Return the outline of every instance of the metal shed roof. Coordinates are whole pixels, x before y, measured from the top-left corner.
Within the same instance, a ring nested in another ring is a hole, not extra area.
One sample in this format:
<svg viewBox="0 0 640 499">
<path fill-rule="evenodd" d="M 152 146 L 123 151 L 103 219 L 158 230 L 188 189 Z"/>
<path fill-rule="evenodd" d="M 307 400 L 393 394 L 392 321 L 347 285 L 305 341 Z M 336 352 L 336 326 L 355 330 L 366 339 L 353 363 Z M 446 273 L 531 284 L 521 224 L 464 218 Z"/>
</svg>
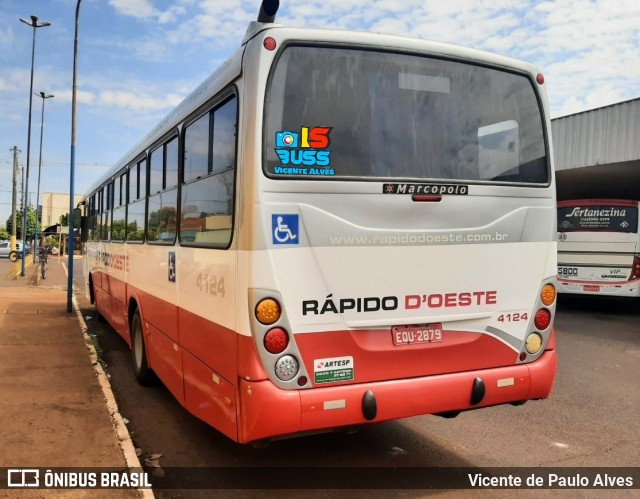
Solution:
<svg viewBox="0 0 640 499">
<path fill-rule="evenodd" d="M 612 163 L 619 163 L 640 160 L 640 98 L 634 99 L 595 109 L 553 119 L 551 124 L 552 130 L 555 166 L 558 171 Z"/>
</svg>

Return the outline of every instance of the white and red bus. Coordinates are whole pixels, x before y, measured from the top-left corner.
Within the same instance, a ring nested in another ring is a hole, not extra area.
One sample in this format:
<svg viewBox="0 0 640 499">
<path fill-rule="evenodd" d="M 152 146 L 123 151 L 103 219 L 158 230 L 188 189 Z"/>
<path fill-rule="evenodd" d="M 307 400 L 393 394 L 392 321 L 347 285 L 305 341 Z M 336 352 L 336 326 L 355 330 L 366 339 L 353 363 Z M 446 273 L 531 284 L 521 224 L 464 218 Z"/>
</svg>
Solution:
<svg viewBox="0 0 640 499">
<path fill-rule="evenodd" d="M 585 294 L 624 297 L 640 297 L 640 235 L 638 231 L 638 200 L 604 199 L 583 199 L 558 202 L 558 292 L 572 294 Z"/>
<path fill-rule="evenodd" d="M 186 409 L 237 442 L 336 429 L 425 414 L 452 416 L 462 411 L 549 397 L 557 368 L 553 323 L 556 301 L 556 205 L 549 118 L 544 79 L 535 66 L 471 49 L 398 36 L 331 30 L 285 28 L 273 23 L 273 17 L 251 23 L 239 51 L 190 95 L 89 191 L 85 201 L 88 230 L 84 260 L 87 292 L 100 312 L 131 346 L 135 376 L 144 383 L 153 371 Z M 265 1 L 261 11 L 274 14 L 271 3 Z"/>
</svg>

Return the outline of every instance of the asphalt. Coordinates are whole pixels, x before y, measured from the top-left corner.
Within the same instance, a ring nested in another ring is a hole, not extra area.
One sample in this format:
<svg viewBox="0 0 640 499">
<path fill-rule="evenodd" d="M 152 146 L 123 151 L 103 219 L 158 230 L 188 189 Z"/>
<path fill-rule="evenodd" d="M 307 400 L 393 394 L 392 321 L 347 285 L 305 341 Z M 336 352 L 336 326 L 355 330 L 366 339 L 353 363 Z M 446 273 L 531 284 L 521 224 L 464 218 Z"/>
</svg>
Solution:
<svg viewBox="0 0 640 499">
<path fill-rule="evenodd" d="M 140 463 L 126 426 L 119 412 L 107 378 L 99 362 L 85 323 L 74 299 L 74 312 L 67 313 L 67 287 L 66 258 L 49 257 L 46 279 L 40 279 L 37 265 L 28 265 L 26 276 L 19 278 L 21 263 L 14 264 L 11 272 L 0 277 L 0 468 L 80 468 L 115 469 L 140 468 Z M 54 495 L 68 497 L 153 497 L 151 489 L 132 489 L 67 490 L 30 490 L 27 497 L 50 497 Z M 8 476 L 0 476 L 0 488 L 7 483 Z M 82 264 L 81 258 L 76 257 L 73 266 Z M 11 495 L 28 492 L 11 489 Z"/>
</svg>

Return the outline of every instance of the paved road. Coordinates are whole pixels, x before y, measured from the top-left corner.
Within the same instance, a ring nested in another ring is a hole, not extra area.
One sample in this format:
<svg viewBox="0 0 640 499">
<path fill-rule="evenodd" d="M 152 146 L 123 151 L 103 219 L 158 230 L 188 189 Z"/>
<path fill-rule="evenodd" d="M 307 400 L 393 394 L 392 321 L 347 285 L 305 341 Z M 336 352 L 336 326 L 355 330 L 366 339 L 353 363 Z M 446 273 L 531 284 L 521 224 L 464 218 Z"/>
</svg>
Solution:
<svg viewBox="0 0 640 499">
<path fill-rule="evenodd" d="M 451 420 L 428 416 L 370 426 L 353 435 L 327 434 L 274 442 L 264 450 L 236 444 L 185 412 L 162 385 L 143 388 L 134 383 L 127 346 L 110 327 L 97 321 L 95 311 L 83 298 L 81 305 L 92 332 L 97 333 L 121 412 L 128 419 L 134 440 L 145 455 L 162 454 L 158 462 L 164 467 L 221 466 L 357 466 L 409 466 L 510 467 L 637 466 L 640 462 L 640 389 L 640 307 L 637 301 L 560 300 L 556 322 L 559 368 L 554 392 L 550 400 L 530 402 L 520 407 L 504 406 L 465 413 Z M 543 493 L 555 497 L 602 497 L 602 491 L 555 491 Z M 274 492 L 236 491 L 227 497 L 272 497 Z M 450 497 L 480 497 L 481 491 L 451 491 L 438 493 Z M 353 491 L 344 497 L 389 497 L 391 491 L 376 493 Z M 421 497 L 429 495 L 427 491 L 399 491 L 395 497 Z M 158 490 L 157 497 L 186 497 L 185 493 L 169 490 Z M 636 491 L 616 491 L 616 497 L 638 497 Z M 513 491 L 493 492 L 491 497 L 512 497 Z M 327 492 L 315 491 L 313 497 L 327 497 Z M 279 496 L 296 497 L 295 493 L 279 492 Z M 538 498 L 543 491 L 531 491 Z"/>
</svg>

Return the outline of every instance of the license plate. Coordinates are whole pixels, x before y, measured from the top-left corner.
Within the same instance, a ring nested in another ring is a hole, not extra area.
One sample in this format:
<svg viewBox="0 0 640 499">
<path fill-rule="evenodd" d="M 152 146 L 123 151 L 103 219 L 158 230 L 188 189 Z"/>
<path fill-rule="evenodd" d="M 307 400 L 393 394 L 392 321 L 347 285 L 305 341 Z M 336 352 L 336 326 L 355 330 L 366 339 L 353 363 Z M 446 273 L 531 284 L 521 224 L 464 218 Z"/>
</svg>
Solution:
<svg viewBox="0 0 640 499">
<path fill-rule="evenodd" d="M 588 292 L 600 292 L 600 286 L 588 285 L 584 285 L 583 287 L 583 291 Z"/>
<path fill-rule="evenodd" d="M 393 342 L 396 346 L 413 344 L 442 342 L 444 338 L 442 328 L 442 324 L 430 324 L 426 325 L 422 325 L 400 326 L 392 327 L 391 333 Z"/>
</svg>

